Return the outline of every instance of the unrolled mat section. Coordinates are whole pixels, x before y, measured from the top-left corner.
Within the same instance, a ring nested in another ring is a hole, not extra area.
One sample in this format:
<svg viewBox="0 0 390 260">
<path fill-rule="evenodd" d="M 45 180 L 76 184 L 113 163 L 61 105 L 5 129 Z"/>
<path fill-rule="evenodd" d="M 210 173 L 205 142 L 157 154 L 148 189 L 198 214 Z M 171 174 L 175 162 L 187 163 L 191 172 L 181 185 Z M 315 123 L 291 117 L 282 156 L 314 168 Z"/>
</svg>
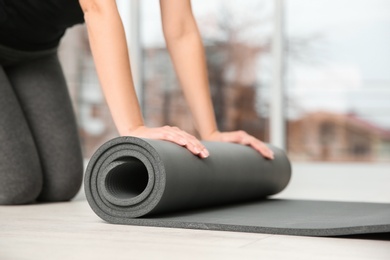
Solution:
<svg viewBox="0 0 390 260">
<path fill-rule="evenodd" d="M 291 175 L 290 163 L 284 152 L 276 147 L 270 146 L 275 155 L 275 160 L 267 160 L 250 147 L 231 143 L 211 142 L 203 142 L 210 152 L 210 157 L 203 159 L 196 157 L 186 149 L 170 142 L 129 137 L 119 137 L 107 142 L 98 149 L 89 162 L 85 176 L 85 191 L 88 202 L 96 214 L 108 223 L 152 226 L 205 229 L 297 235 L 320 236 L 332 236 L 357 234 L 390 232 L 390 204 L 279 200 L 268 199 L 266 198 L 281 191 L 288 185 Z"/>
</svg>

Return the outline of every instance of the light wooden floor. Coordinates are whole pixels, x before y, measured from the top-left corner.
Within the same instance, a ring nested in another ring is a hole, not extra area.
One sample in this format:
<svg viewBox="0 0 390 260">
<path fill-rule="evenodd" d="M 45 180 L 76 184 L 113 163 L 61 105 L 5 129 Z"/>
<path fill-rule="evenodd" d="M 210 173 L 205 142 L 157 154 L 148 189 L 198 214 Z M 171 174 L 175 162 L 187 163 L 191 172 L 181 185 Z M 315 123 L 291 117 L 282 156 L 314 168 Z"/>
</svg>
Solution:
<svg viewBox="0 0 390 260">
<path fill-rule="evenodd" d="M 90 209 L 81 191 L 74 201 L 67 203 L 46 204 L 22 206 L 0 207 L 0 260 L 34 259 L 91 259 L 95 260 L 104 259 L 241 259 L 348 259 L 354 260 L 365 259 L 390 259 L 390 240 L 384 240 L 341 238 L 319 238 L 228 232 L 158 228 L 113 225 L 102 222 Z M 315 165 L 294 164 L 295 174 L 289 187 L 276 197 L 285 198 L 362 201 L 381 202 L 390 203 L 390 165 L 344 165 L 340 166 L 319 164 Z"/>
</svg>

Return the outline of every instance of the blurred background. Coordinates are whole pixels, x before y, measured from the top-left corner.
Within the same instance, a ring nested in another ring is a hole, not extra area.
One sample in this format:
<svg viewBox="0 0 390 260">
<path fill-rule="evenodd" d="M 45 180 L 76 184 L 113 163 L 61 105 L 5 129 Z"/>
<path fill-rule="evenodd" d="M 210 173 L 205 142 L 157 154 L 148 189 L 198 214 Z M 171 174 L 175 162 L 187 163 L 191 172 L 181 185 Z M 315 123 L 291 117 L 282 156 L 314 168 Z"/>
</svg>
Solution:
<svg viewBox="0 0 390 260">
<path fill-rule="evenodd" d="M 211 0 L 191 2 L 203 39 L 206 51 L 210 85 L 219 130 L 233 130 L 242 129 L 267 142 L 273 143 L 285 149 L 294 163 L 364 163 L 385 165 L 379 171 L 389 171 L 390 148 L 390 0 L 296 0 L 292 1 L 270 0 Z M 147 126 L 175 125 L 191 133 L 196 134 L 193 123 L 176 78 L 163 38 L 160 19 L 159 0 L 117 0 L 126 30 L 135 82 Z M 77 26 L 68 31 L 61 44 L 60 56 L 65 71 L 78 120 L 84 155 L 87 160 L 101 144 L 117 134 L 100 88 L 89 47 L 85 26 Z"/>
</svg>

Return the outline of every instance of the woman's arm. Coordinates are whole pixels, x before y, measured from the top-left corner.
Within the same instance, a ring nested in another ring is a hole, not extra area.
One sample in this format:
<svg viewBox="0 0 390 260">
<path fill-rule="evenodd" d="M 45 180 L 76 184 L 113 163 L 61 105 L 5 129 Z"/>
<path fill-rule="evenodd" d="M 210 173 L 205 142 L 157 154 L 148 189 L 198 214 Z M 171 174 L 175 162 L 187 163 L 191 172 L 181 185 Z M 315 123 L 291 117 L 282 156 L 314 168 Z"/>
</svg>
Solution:
<svg viewBox="0 0 390 260">
<path fill-rule="evenodd" d="M 273 158 L 272 151 L 261 141 L 243 131 L 237 131 L 225 133 L 219 132 L 217 128 L 209 88 L 204 48 L 201 39 L 192 11 L 190 0 L 160 0 L 162 19 L 164 34 L 171 57 L 185 96 L 195 120 L 197 129 L 203 139 L 238 143 L 248 145 L 259 151 L 262 155 L 268 158 Z"/>
<path fill-rule="evenodd" d="M 128 52 L 123 26 L 118 12 L 115 0 L 80 0 L 80 4 L 84 14 L 85 20 L 88 30 L 89 40 L 99 79 L 107 102 L 112 116 L 120 135 L 124 136 L 126 135 L 171 141 L 180 145 L 185 146 L 193 153 L 203 157 L 208 157 L 208 152 L 202 144 L 196 138 L 177 128 L 168 126 L 157 128 L 149 128 L 145 127 L 136 95 L 131 74 Z"/>
</svg>

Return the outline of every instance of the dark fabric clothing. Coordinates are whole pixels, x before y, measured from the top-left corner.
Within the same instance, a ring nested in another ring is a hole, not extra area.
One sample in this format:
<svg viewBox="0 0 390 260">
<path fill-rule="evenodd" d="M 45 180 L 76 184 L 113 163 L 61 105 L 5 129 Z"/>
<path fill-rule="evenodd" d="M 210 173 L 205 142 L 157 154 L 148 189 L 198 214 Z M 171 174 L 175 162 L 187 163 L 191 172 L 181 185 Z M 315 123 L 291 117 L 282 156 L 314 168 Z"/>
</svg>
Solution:
<svg viewBox="0 0 390 260">
<path fill-rule="evenodd" d="M 64 76 L 55 49 L 37 52 L 30 52 L 14 50 L 0 45 L 0 164 L 0 204 L 22 204 L 37 201 L 65 201 L 71 199 L 80 189 L 83 173 L 83 163 L 80 142 L 75 118 Z"/>
<path fill-rule="evenodd" d="M 78 0 L 0 0 L 0 45 L 7 46 L 15 49 L 29 51 L 36 51 L 50 49 L 57 47 L 67 28 L 71 27 L 76 24 L 84 23 L 84 17 Z"/>
<path fill-rule="evenodd" d="M 38 51 L 30 51 L 16 50 L 9 47 L 4 46 L 0 45 L 0 66 L 6 67 L 9 66 L 13 66 L 30 61 L 35 60 L 33 59 L 38 59 L 47 55 L 54 54 L 58 53 L 57 52 L 57 48 L 50 49 Z"/>
</svg>

